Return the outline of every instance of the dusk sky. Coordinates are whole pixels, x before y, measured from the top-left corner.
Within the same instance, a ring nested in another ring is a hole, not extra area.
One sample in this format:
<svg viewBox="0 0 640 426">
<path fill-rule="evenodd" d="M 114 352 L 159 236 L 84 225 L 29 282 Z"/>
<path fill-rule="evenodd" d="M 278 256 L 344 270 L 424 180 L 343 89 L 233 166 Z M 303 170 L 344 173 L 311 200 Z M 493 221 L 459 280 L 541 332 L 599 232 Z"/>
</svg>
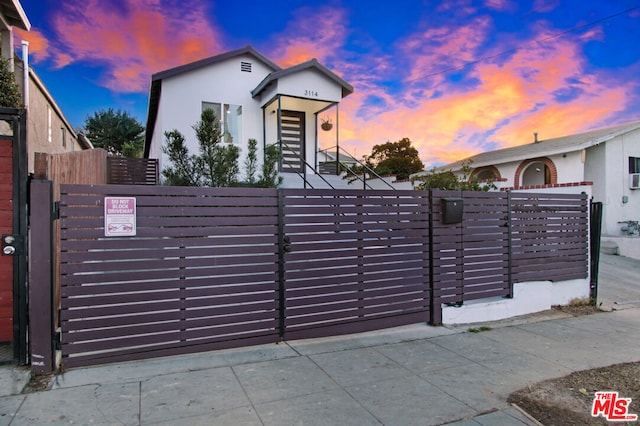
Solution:
<svg viewBox="0 0 640 426">
<path fill-rule="evenodd" d="M 345 1 L 92 0 L 20 0 L 33 28 L 29 33 L 17 32 L 16 46 L 22 38 L 30 42 L 31 63 L 75 129 L 83 125 L 86 117 L 101 109 L 113 108 L 127 111 L 145 125 L 150 77 L 153 73 L 244 46 L 251 45 L 283 68 L 315 58 L 353 85 L 355 91 L 340 104 L 340 144 L 357 157 L 370 153 L 373 145 L 409 137 L 427 167 L 455 161 L 479 152 L 532 142 L 535 131 L 542 140 L 640 119 L 640 0 L 557 0 Z"/>
</svg>

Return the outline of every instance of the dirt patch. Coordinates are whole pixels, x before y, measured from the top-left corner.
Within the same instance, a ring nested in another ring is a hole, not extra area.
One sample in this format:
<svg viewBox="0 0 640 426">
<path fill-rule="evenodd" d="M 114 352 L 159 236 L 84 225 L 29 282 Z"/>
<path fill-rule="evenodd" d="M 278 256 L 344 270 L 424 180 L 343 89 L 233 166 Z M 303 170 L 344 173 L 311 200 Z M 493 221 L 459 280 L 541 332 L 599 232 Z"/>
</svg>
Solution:
<svg viewBox="0 0 640 426">
<path fill-rule="evenodd" d="M 53 379 L 55 377 L 54 374 L 46 374 L 44 375 L 32 375 L 30 380 L 23 389 L 21 393 L 25 394 L 29 393 L 38 392 L 42 391 L 49 390 Z"/>
<path fill-rule="evenodd" d="M 508 402 L 516 404 L 527 412 L 537 420 L 546 426 L 561 425 L 602 425 L 612 424 L 602 417 L 595 418 L 591 416 L 591 409 L 596 391 L 617 391 L 620 398 L 632 398 L 629 407 L 629 414 L 640 414 L 640 362 L 633 362 L 614 365 L 606 367 L 576 372 L 561 378 L 544 381 L 512 393 L 509 397 Z M 614 424 L 634 424 L 638 426 L 638 422 L 618 422 Z"/>
<path fill-rule="evenodd" d="M 554 310 L 558 311 L 574 316 L 579 316 L 592 314 L 601 312 L 605 312 L 604 311 L 591 302 L 589 299 L 573 299 L 569 304 L 565 305 L 556 305 L 552 307 Z"/>
</svg>

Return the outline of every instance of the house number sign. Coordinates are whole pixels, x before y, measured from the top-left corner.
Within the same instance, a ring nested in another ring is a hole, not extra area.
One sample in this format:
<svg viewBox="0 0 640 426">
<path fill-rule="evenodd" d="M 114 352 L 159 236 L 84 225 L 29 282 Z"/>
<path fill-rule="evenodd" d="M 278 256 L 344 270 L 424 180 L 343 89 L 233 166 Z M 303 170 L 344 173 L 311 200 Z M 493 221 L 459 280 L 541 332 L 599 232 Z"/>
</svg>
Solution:
<svg viewBox="0 0 640 426">
<path fill-rule="evenodd" d="M 305 96 L 312 97 L 318 97 L 319 95 L 318 91 L 317 90 L 313 90 L 305 89 L 304 94 Z"/>
<path fill-rule="evenodd" d="M 136 236 L 136 198 L 132 197 L 105 197 L 104 202 L 105 209 L 104 220 L 104 224 L 105 236 Z"/>
</svg>

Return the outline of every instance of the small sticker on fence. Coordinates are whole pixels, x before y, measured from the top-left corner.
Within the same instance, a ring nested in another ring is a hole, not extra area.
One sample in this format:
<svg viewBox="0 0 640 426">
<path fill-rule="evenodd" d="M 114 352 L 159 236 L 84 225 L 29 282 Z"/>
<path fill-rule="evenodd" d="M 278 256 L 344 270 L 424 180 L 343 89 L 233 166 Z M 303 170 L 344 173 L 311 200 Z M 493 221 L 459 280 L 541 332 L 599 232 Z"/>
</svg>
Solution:
<svg viewBox="0 0 640 426">
<path fill-rule="evenodd" d="M 136 236 L 136 199 L 133 197 L 105 197 L 104 201 L 105 209 L 105 221 L 104 226 L 105 232 L 105 236 Z"/>
</svg>

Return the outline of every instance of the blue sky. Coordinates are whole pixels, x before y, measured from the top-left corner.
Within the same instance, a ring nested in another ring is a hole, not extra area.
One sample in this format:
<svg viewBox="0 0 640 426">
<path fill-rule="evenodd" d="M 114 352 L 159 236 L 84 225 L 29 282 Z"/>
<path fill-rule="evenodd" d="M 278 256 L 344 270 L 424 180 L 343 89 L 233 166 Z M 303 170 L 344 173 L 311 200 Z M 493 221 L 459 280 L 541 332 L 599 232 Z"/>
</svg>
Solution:
<svg viewBox="0 0 640 426">
<path fill-rule="evenodd" d="M 314 57 L 352 84 L 356 91 L 341 103 L 340 142 L 357 157 L 370 153 L 373 145 L 408 137 L 418 149 L 426 166 L 451 162 L 481 151 L 532 142 L 535 131 L 541 140 L 640 119 L 640 0 L 583 1 L 569 0 L 481 0 L 368 2 L 342 1 L 305 1 L 237 2 L 178 0 L 24 0 L 20 1 L 33 27 L 29 33 L 18 32 L 18 38 L 30 40 L 31 63 L 74 127 L 82 126 L 86 117 L 101 109 L 112 108 L 127 111 L 145 125 L 150 75 L 156 72 L 250 44 L 284 68 Z"/>
</svg>

